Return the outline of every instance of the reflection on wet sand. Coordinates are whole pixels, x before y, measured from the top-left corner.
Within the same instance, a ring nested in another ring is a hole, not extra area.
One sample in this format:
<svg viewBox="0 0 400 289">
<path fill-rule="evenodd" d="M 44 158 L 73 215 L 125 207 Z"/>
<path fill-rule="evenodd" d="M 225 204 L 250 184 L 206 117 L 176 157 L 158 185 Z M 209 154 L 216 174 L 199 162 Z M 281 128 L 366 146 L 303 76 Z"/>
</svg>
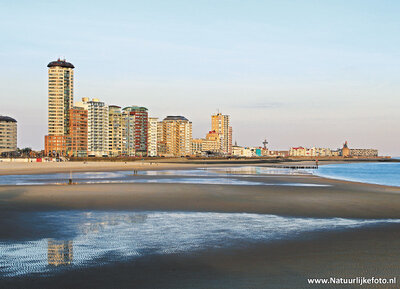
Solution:
<svg viewBox="0 0 400 289">
<path fill-rule="evenodd" d="M 137 171 L 133 174 L 128 171 L 100 172 L 93 172 L 75 173 L 73 176 L 73 182 L 77 184 L 112 183 L 179 183 L 210 184 L 252 185 L 268 185 L 268 183 L 260 182 L 253 182 L 250 177 L 257 177 L 269 175 L 300 175 L 309 174 L 310 172 L 303 170 L 279 168 L 259 167 L 250 166 L 248 167 L 227 167 L 203 168 L 188 170 L 171 170 L 149 171 Z M 53 184 L 64 185 L 70 176 L 66 174 L 43 174 L 41 175 L 10 175 L 0 176 L 0 185 L 30 185 Z M 246 177 L 247 181 L 236 179 L 240 177 Z"/>
<path fill-rule="evenodd" d="M 80 232 L 85 235 L 92 233 L 98 233 L 110 226 L 117 226 L 122 224 L 126 224 L 143 223 L 147 220 L 147 214 L 142 214 L 138 213 L 133 215 L 122 215 L 106 214 L 100 218 L 97 216 L 93 216 L 91 211 L 84 214 L 86 221 L 80 225 Z"/>
<path fill-rule="evenodd" d="M 64 240 L 59 240 L 49 239 L 48 242 L 48 255 L 47 253 L 48 259 L 48 264 L 54 266 L 67 265 L 71 265 L 73 260 L 73 241 L 71 240 L 66 241 Z"/>
<path fill-rule="evenodd" d="M 125 262 L 137 258 L 156 255 L 183 254 L 225 248 L 240 248 L 252 244 L 267 243 L 279 240 L 287 240 L 300 238 L 311 232 L 318 232 L 349 229 L 365 226 L 375 226 L 381 224 L 400 223 L 399 219 L 378 219 L 374 220 L 331 218 L 311 218 L 283 217 L 274 215 L 239 213 L 185 212 L 144 211 L 139 212 L 123 211 L 60 211 L 56 212 L 24 213 L 23 219 L 31 219 L 40 222 L 42 226 L 32 226 L 36 228 L 49 228 L 42 220 L 50 220 L 62 229 L 60 235 L 53 233 L 48 238 L 28 241 L 16 239 L 0 242 L 0 279 L 5 277 L 26 276 L 32 274 L 56 274 L 64 270 L 77 269 L 85 267 L 95 267 L 113 263 Z"/>
<path fill-rule="evenodd" d="M 310 172 L 305 170 L 297 169 L 280 168 L 266 167 L 232 167 L 230 168 L 218 168 L 206 169 L 214 173 L 224 174 L 231 175 L 246 176 L 257 175 L 299 175 L 310 174 Z"/>
</svg>

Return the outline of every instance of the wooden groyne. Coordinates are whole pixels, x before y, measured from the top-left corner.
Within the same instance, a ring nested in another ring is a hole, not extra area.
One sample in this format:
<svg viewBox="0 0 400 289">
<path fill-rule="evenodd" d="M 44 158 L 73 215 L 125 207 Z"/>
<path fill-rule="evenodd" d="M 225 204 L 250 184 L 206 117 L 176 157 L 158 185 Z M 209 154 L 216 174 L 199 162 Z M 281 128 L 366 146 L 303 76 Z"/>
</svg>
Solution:
<svg viewBox="0 0 400 289">
<path fill-rule="evenodd" d="M 290 169 L 318 169 L 318 165 L 269 165 L 265 166 L 265 164 L 263 167 L 277 168 Z"/>
</svg>

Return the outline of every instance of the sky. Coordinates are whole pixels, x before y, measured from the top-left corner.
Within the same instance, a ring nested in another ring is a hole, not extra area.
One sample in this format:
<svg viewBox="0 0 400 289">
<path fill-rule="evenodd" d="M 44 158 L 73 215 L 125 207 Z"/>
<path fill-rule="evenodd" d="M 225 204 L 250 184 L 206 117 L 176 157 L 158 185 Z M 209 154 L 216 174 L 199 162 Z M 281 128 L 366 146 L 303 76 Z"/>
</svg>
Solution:
<svg viewBox="0 0 400 289">
<path fill-rule="evenodd" d="M 286 150 L 293 146 L 339 148 L 346 139 L 351 148 L 378 148 L 381 154 L 400 156 L 400 16 L 400 1 L 341 0 L 331 1 L 204 0 L 90 1 L 23 1 L 0 0 L 0 114 L 15 117 L 18 122 L 18 146 L 42 149 L 47 128 L 47 63 L 61 57 L 75 65 L 75 102 L 83 97 L 98 98 L 108 103 L 122 106 L 137 105 L 148 107 L 150 116 L 162 118 L 168 115 L 183 115 L 193 122 L 193 137 L 204 137 L 210 128 L 211 114 L 218 112 L 230 115 L 233 128 L 233 140 L 244 146 L 261 146 L 264 139 L 268 139 L 270 148 Z"/>
</svg>

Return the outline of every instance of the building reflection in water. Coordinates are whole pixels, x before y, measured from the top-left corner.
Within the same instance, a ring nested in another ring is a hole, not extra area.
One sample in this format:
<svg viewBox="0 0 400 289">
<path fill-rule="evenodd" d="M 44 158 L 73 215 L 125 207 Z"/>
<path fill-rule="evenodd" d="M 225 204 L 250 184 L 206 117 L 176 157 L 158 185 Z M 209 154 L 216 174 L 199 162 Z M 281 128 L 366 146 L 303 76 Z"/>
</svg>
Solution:
<svg viewBox="0 0 400 289">
<path fill-rule="evenodd" d="M 72 264 L 73 258 L 73 241 L 71 240 L 67 241 L 61 240 L 48 239 L 48 264 L 53 266 L 68 265 Z"/>
</svg>

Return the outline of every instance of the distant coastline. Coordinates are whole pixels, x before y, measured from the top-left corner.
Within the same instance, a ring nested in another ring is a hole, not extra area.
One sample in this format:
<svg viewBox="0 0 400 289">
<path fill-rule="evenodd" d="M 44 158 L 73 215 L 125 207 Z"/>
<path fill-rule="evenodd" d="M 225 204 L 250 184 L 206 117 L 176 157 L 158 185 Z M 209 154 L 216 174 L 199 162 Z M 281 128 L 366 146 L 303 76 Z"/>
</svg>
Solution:
<svg viewBox="0 0 400 289">
<path fill-rule="evenodd" d="M 319 158 L 311 157 L 298 157 L 276 158 L 255 157 L 251 158 L 200 158 L 196 157 L 186 158 L 139 158 L 121 157 L 119 158 L 71 158 L 70 162 L 105 162 L 103 163 L 112 162 L 145 162 L 160 163 L 183 164 L 202 164 L 206 165 L 211 164 L 231 165 L 242 164 L 274 164 L 297 163 L 305 163 L 310 164 L 311 162 L 316 163 L 317 160 L 320 165 L 328 163 L 357 162 L 400 162 L 400 159 L 388 157 L 353 158 L 333 157 L 323 157 Z"/>
<path fill-rule="evenodd" d="M 326 161 L 353 162 L 371 161 L 388 162 L 400 162 L 400 159 L 392 158 L 389 156 L 381 156 L 377 157 L 317 157 L 279 157 L 275 158 L 267 157 L 188 157 L 182 158 L 170 157 L 166 158 L 162 157 L 102 157 L 74 158 L 70 158 L 70 161 L 74 162 L 78 161 L 101 162 L 116 162 L 139 161 L 144 161 L 168 163 L 188 163 L 209 162 L 218 163 L 216 162 L 225 163 L 274 163 L 295 162 L 310 161 L 314 161 L 318 160 L 320 162 Z"/>
</svg>

